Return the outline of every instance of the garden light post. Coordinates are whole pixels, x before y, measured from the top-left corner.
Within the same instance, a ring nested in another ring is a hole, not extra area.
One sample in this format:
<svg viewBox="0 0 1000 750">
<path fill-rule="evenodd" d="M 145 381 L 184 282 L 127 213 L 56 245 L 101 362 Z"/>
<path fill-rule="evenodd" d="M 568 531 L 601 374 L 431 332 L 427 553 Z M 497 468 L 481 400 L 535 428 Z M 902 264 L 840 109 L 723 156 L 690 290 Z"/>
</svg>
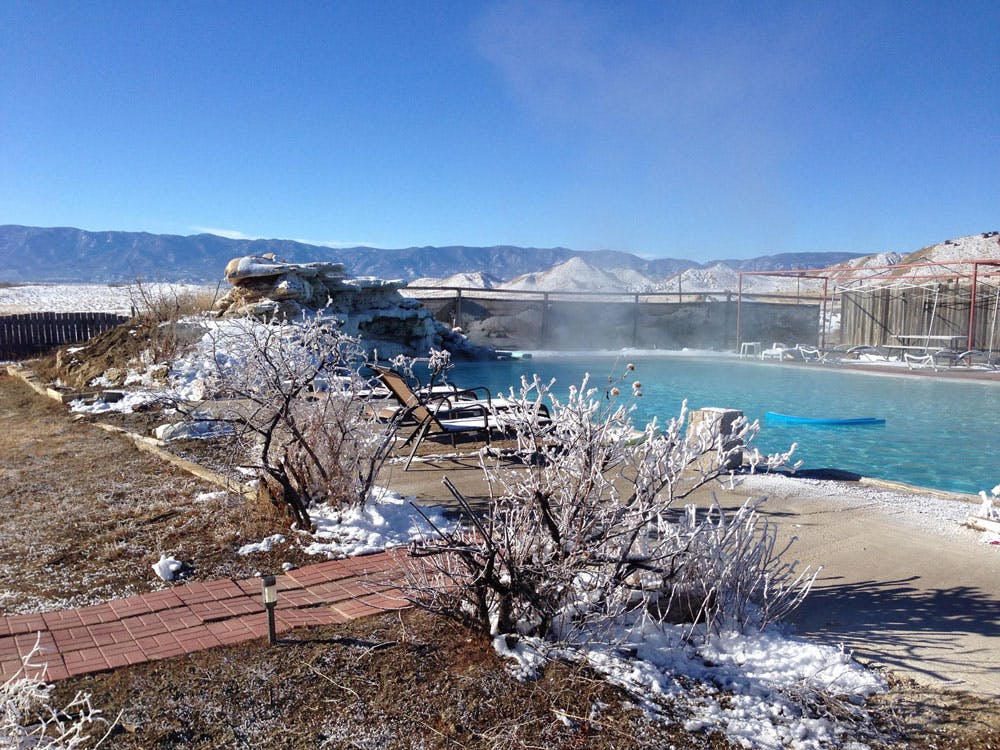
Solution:
<svg viewBox="0 0 1000 750">
<path fill-rule="evenodd" d="M 276 580 L 274 575 L 266 575 L 262 577 L 262 595 L 264 607 L 267 611 L 268 621 L 268 639 L 270 645 L 276 645 L 275 620 L 274 611 L 277 598 Z"/>
</svg>

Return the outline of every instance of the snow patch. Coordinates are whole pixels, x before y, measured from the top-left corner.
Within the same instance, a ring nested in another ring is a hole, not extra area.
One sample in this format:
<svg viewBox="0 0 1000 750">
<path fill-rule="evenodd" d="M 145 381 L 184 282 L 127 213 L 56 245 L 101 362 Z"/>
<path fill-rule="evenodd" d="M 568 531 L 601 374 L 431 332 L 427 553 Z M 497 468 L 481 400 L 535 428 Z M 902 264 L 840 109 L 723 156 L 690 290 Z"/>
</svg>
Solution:
<svg viewBox="0 0 1000 750">
<path fill-rule="evenodd" d="M 163 554 L 159 561 L 151 566 L 153 570 L 159 578 L 167 582 L 173 581 L 177 576 L 183 567 L 183 563 L 175 558 Z"/>
<path fill-rule="evenodd" d="M 257 553 L 270 552 L 274 546 L 285 542 L 285 536 L 281 534 L 277 534 L 267 537 L 261 541 L 244 545 L 237 550 L 237 555 L 244 556 Z"/>
</svg>

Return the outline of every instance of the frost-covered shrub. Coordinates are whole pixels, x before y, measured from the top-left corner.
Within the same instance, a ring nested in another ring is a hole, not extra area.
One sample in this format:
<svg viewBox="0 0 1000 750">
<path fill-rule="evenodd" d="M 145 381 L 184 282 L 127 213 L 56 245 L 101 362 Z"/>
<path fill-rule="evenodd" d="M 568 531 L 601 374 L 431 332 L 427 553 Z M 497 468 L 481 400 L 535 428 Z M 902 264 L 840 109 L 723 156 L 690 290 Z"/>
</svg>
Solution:
<svg viewBox="0 0 1000 750">
<path fill-rule="evenodd" d="M 732 477 L 729 467 L 740 452 L 748 456 L 751 468 L 776 468 L 790 461 L 791 452 L 763 457 L 749 446 L 760 428 L 741 419 L 724 435 L 718 421 L 689 426 L 686 409 L 661 427 L 655 421 L 638 430 L 632 426 L 631 402 L 619 400 L 620 389 L 613 382 L 602 392 L 584 382 L 561 400 L 538 378 L 523 383 L 514 408 L 505 415 L 517 436 L 518 450 L 529 465 L 515 468 L 484 459 L 484 469 L 493 492 L 486 515 L 478 518 L 451 485 L 470 522 L 464 529 L 416 546 L 409 590 L 416 604 L 469 622 L 491 635 L 518 634 L 570 641 L 582 629 L 592 636 L 624 615 L 707 623 L 705 633 L 722 626 L 763 626 L 798 603 L 814 577 L 794 574 L 795 565 L 782 562 L 782 551 L 775 548 L 775 531 L 755 512 L 760 501 L 751 502 L 728 518 L 717 506 L 699 519 L 693 508 L 678 516 L 676 504 L 707 482 Z M 550 403 L 551 423 L 537 419 L 542 401 Z M 633 398 L 641 396 L 641 384 L 632 383 Z"/>
<path fill-rule="evenodd" d="M 995 503 L 1000 500 L 1000 483 L 992 488 L 989 494 L 985 491 L 980 491 L 979 495 L 982 501 L 978 514 L 982 517 L 988 519 L 1000 519 L 1000 508 L 996 507 Z"/>
<path fill-rule="evenodd" d="M 250 456 L 259 475 L 261 492 L 277 505 L 286 507 L 300 528 L 310 528 L 309 508 L 314 502 L 350 506 L 363 505 L 369 498 L 378 471 L 387 457 L 394 438 L 394 425 L 380 423 L 361 397 L 369 386 L 359 372 L 366 360 L 359 340 L 341 333 L 335 320 L 318 315 L 293 322 L 264 323 L 250 319 L 221 320 L 203 339 L 211 366 L 202 381 L 206 396 L 233 400 L 235 407 L 229 418 L 240 426 L 240 446 Z"/>
<path fill-rule="evenodd" d="M 20 670 L 0 685 L 0 748 L 15 750 L 69 750 L 82 747 L 98 747 L 104 739 L 93 744 L 90 731 L 108 723 L 100 715 L 100 711 L 92 707 L 89 694 L 78 692 L 67 705 L 57 708 L 52 706 L 51 693 L 54 686 L 44 681 L 45 666 L 33 663 L 38 655 L 39 648 L 37 644 L 25 659 Z"/>
</svg>

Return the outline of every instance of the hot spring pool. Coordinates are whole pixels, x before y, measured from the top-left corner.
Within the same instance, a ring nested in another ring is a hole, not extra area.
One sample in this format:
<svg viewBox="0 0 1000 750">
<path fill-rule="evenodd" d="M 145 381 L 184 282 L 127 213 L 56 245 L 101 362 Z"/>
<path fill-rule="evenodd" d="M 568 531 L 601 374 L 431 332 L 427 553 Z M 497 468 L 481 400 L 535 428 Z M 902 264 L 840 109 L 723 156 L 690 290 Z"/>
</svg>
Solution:
<svg viewBox="0 0 1000 750">
<path fill-rule="evenodd" d="M 955 492 L 974 493 L 1000 483 L 1000 383 L 879 375 L 827 367 L 785 367 L 727 358 L 631 355 L 625 357 L 539 357 L 529 360 L 457 363 L 450 379 L 461 385 L 486 385 L 493 393 L 504 392 L 512 385 L 518 385 L 522 374 L 556 379 L 555 393 L 563 394 L 588 371 L 593 385 L 602 386 L 610 375 L 620 375 L 627 360 L 637 365 L 633 378 L 642 382 L 643 397 L 638 399 L 634 422 L 641 424 L 655 415 L 661 422 L 677 414 L 685 397 L 691 409 L 712 406 L 741 408 L 749 419 L 759 419 L 763 428 L 755 444 L 763 452 L 783 450 L 795 441 L 803 469 L 835 468 L 870 476 Z M 768 424 L 763 417 L 767 411 L 814 417 L 849 417 L 868 416 L 886 418 L 885 425 L 848 427 Z"/>
</svg>

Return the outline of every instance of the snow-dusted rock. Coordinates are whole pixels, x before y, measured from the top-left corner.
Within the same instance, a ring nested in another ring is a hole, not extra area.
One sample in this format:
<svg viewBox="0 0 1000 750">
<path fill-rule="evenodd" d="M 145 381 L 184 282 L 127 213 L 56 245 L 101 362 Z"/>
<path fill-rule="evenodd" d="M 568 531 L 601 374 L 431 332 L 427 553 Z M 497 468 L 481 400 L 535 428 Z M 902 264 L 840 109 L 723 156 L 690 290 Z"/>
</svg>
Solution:
<svg viewBox="0 0 1000 750">
<path fill-rule="evenodd" d="M 292 272 L 303 278 L 315 278 L 321 275 L 328 277 L 335 277 L 339 274 L 343 274 L 344 268 L 343 264 L 328 262 L 322 262 L 299 264 L 291 264 L 278 261 L 272 257 L 260 256 L 246 256 L 232 259 L 225 268 L 225 278 L 231 283 L 235 284 L 248 279 L 264 277 L 275 277 Z"/>
<path fill-rule="evenodd" d="M 286 273 L 278 278 L 269 295 L 273 300 L 294 300 L 300 302 L 308 302 L 313 295 L 313 287 L 308 280 L 294 273 Z"/>
<path fill-rule="evenodd" d="M 436 321 L 432 313 L 416 300 L 402 297 L 398 290 L 406 284 L 400 280 L 386 280 L 373 277 L 345 278 L 341 264 L 327 263 L 294 264 L 281 262 L 273 258 L 250 256 L 231 260 L 226 269 L 226 277 L 234 287 L 216 303 L 215 309 L 220 316 L 249 316 L 261 319 L 293 320 L 320 311 L 339 322 L 345 334 L 360 337 L 364 346 L 370 350 L 376 349 L 383 358 L 404 354 L 411 356 L 425 356 L 430 349 L 447 349 L 457 356 L 465 358 L 483 358 L 492 356 L 492 350 L 472 344 L 466 337 Z"/>
</svg>

